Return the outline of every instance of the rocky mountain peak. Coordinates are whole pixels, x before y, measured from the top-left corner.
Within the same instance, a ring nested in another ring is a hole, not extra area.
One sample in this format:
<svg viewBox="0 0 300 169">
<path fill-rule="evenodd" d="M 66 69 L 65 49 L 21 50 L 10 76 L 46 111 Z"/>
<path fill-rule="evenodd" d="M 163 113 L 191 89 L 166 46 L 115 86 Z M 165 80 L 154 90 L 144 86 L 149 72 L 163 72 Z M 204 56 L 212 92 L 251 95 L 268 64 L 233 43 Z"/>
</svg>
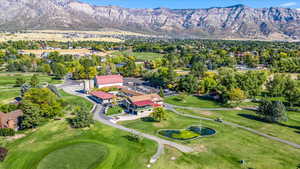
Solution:
<svg viewBox="0 0 300 169">
<path fill-rule="evenodd" d="M 222 38 L 227 39 L 231 38 L 242 39 L 300 40 L 300 11 L 295 9 L 283 8 L 263 8 L 261 9 L 251 8 L 241 4 L 222 8 L 218 7 L 205 9 L 170 9 L 166 8 L 144 9 L 132 9 L 110 6 L 95 6 L 73 0 L 2 0 L 0 4 L 0 30 L 46 29 L 65 29 L 88 30 L 97 30 L 101 28 L 112 28 L 139 32 L 152 33 L 177 37 L 202 38 Z"/>
</svg>

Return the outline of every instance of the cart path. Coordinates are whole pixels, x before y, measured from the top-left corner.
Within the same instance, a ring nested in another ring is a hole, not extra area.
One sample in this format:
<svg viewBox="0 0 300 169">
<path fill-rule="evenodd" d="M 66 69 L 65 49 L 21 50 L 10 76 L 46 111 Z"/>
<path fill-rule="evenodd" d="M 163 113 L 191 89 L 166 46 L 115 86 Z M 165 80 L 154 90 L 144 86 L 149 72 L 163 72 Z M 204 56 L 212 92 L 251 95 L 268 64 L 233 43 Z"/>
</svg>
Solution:
<svg viewBox="0 0 300 169">
<path fill-rule="evenodd" d="M 234 123 L 226 121 L 223 121 L 222 123 L 230 126 L 240 128 L 246 130 L 250 132 L 264 137 L 269 139 L 283 143 L 291 146 L 295 148 L 300 149 L 300 145 L 296 143 L 282 139 L 277 137 L 271 136 L 257 130 L 247 127 Z M 214 121 L 215 121 L 214 119 L 197 116 L 189 114 L 185 114 L 181 113 L 174 108 L 180 108 L 191 109 L 195 110 L 196 109 L 192 107 L 188 107 L 176 106 L 168 104 L 165 104 L 166 109 L 170 110 L 179 115 L 187 117 L 201 120 Z M 217 109 L 212 108 L 208 109 L 204 108 L 196 108 L 198 110 L 220 110 L 220 108 L 215 108 Z M 223 110 L 222 108 L 221 110 Z"/>
</svg>

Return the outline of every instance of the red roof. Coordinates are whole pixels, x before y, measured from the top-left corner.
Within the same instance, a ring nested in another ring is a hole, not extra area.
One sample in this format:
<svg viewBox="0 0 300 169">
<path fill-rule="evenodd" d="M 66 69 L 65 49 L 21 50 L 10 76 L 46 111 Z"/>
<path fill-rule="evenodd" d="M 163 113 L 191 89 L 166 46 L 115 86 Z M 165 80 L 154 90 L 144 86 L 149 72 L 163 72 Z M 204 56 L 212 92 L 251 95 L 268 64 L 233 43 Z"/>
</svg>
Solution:
<svg viewBox="0 0 300 169">
<path fill-rule="evenodd" d="M 162 105 L 160 104 L 153 104 L 152 106 L 156 108 L 157 107 L 162 107 Z"/>
<path fill-rule="evenodd" d="M 119 75 L 106 75 L 104 76 L 96 76 L 96 83 L 99 85 L 114 84 L 119 83 L 123 83 L 123 76 Z"/>
<path fill-rule="evenodd" d="M 92 95 L 99 98 L 104 100 L 111 99 L 115 96 L 112 94 L 107 93 L 100 91 L 93 91 L 95 92 L 91 92 L 91 96 Z"/>
<path fill-rule="evenodd" d="M 148 105 L 152 106 L 154 103 L 150 100 L 145 100 L 141 101 L 133 102 L 133 104 L 140 107 L 145 106 L 150 106 Z"/>
</svg>

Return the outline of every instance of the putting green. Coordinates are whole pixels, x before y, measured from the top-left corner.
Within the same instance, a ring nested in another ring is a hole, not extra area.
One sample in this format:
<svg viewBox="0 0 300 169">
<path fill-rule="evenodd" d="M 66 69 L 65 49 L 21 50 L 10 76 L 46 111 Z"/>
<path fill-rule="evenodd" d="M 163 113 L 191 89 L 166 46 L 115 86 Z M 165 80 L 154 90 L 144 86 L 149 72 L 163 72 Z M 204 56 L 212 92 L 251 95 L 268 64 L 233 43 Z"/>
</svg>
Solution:
<svg viewBox="0 0 300 169">
<path fill-rule="evenodd" d="M 76 144 L 72 144 L 52 152 L 42 159 L 37 168 L 38 169 L 91 169 L 95 168 L 100 165 L 100 164 L 106 157 L 108 153 L 108 149 L 106 146 L 94 143 L 78 143 Z"/>
</svg>

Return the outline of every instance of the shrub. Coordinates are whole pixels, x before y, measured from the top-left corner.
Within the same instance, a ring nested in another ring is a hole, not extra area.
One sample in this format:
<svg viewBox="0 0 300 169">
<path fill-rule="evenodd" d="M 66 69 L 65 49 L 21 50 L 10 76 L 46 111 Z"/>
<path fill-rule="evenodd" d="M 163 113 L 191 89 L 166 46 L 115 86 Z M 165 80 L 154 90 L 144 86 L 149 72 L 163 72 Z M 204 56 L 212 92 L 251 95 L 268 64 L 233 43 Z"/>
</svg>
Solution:
<svg viewBox="0 0 300 169">
<path fill-rule="evenodd" d="M 285 112 L 285 106 L 281 103 L 283 102 L 277 101 L 271 101 L 263 100 L 260 104 L 260 105 L 257 111 L 257 114 L 261 116 L 266 120 L 270 122 L 278 122 L 283 120 L 287 120 L 287 116 Z"/>
<path fill-rule="evenodd" d="M 6 156 L 7 156 L 8 150 L 5 148 L 4 147 L 0 147 L 0 161 L 4 161 Z"/>
<path fill-rule="evenodd" d="M 0 131 L 0 136 L 14 136 L 15 134 L 15 130 L 14 130 L 10 128 L 1 128 Z"/>
<path fill-rule="evenodd" d="M 94 122 L 90 113 L 87 111 L 81 108 L 82 109 L 77 110 L 76 115 L 77 116 L 72 119 L 70 119 L 70 125 L 74 128 L 82 128 L 89 127 Z"/>
</svg>

